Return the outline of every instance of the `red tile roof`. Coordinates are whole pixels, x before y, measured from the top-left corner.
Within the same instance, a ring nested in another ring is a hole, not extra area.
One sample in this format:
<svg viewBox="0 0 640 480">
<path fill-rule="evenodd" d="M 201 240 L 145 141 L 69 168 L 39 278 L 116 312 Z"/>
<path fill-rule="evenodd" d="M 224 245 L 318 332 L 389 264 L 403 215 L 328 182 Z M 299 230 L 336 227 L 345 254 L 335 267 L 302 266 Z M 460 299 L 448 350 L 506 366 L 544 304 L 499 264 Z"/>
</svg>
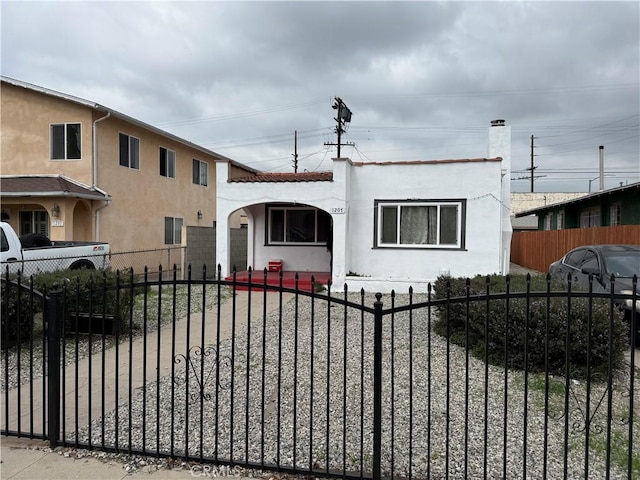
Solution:
<svg viewBox="0 0 640 480">
<path fill-rule="evenodd" d="M 310 182 L 333 181 L 333 172 L 329 171 L 324 172 L 312 172 L 290 173 L 260 173 L 255 175 L 232 178 L 228 180 L 231 183 L 265 183 L 288 182 Z"/>
</svg>

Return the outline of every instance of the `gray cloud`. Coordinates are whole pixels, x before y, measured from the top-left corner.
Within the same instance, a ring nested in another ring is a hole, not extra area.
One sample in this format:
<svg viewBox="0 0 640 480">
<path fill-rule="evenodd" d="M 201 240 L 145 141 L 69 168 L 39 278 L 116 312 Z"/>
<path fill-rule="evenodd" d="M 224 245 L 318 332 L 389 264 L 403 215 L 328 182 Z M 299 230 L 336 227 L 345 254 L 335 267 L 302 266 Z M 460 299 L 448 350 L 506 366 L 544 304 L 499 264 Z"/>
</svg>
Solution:
<svg viewBox="0 0 640 480">
<path fill-rule="evenodd" d="M 299 151 L 308 169 L 326 168 L 335 152 L 323 145 L 335 141 L 332 100 L 338 94 L 355 113 L 346 138 L 358 147 L 342 150 L 353 157 L 375 160 L 485 156 L 489 120 L 504 117 L 513 128 L 513 167 L 516 172 L 529 166 L 530 135 L 536 136 L 539 169 L 555 170 L 538 180 L 539 191 L 585 190 L 597 164 L 597 146 L 604 143 L 613 177 L 607 177 L 607 186 L 640 180 L 640 62 L 640 4 L 634 2 L 84 2 L 4 2 L 2 9 L 2 74 L 101 103 L 258 168 L 281 170 L 290 168 L 294 130 L 299 131 Z M 558 172 L 560 166 L 584 167 L 584 171 L 569 175 Z M 526 190 L 529 182 L 513 181 L 514 190 Z"/>
</svg>

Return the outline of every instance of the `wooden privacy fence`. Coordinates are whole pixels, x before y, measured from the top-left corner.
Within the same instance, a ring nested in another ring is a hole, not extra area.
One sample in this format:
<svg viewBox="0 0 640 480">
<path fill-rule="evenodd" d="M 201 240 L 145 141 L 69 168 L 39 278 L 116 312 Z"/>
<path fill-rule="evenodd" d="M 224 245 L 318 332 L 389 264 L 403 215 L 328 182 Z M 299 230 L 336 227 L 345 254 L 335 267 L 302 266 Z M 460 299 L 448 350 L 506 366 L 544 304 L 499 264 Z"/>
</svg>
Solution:
<svg viewBox="0 0 640 480">
<path fill-rule="evenodd" d="M 556 230 L 524 232 L 513 232 L 511 244 L 511 262 L 527 268 L 547 273 L 549 265 L 573 248 L 584 245 L 605 244 L 640 244 L 640 225 L 625 225 L 623 226 L 580 228 Z"/>
</svg>

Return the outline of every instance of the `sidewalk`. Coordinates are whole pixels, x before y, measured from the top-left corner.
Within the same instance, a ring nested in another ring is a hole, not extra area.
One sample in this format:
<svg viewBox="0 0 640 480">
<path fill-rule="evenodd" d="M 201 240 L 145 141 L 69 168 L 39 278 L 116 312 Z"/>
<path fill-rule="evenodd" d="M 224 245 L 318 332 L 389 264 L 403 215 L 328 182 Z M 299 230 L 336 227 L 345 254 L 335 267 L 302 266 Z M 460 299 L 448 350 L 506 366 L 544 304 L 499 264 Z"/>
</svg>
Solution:
<svg viewBox="0 0 640 480">
<path fill-rule="evenodd" d="M 139 479 L 144 478 L 150 480 L 182 480 L 198 478 L 231 478 L 211 471 L 216 467 L 207 465 L 181 466 L 171 469 L 160 468 L 154 464 L 145 466 L 129 474 L 126 469 L 126 464 L 113 459 L 107 454 L 100 458 L 101 453 L 78 451 L 77 455 L 63 456 L 67 449 L 59 448 L 54 451 L 48 448 L 47 442 L 11 437 L 1 437 L 0 442 L 0 479 L 5 480 L 110 480 Z M 233 475 L 233 480 L 239 480 L 243 477 Z"/>
</svg>

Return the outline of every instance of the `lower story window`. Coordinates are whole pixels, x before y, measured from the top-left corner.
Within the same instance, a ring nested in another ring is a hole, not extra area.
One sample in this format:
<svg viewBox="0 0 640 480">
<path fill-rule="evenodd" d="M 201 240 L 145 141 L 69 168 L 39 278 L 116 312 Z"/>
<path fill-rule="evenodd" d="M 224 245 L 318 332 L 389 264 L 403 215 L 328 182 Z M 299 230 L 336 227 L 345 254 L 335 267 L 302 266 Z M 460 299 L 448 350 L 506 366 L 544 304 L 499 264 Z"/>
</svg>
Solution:
<svg viewBox="0 0 640 480">
<path fill-rule="evenodd" d="M 19 218 L 19 235 L 24 235 L 34 233 L 41 234 L 49 237 L 49 214 L 45 211 L 20 211 Z"/>
<path fill-rule="evenodd" d="M 609 225 L 612 226 L 616 226 L 621 225 L 621 205 L 619 204 L 615 204 L 610 207 L 610 220 Z"/>
<path fill-rule="evenodd" d="M 181 236 L 183 222 L 183 218 L 165 217 L 164 220 L 164 233 L 165 238 L 164 243 L 169 245 L 174 244 L 181 244 L 182 241 Z"/>
<path fill-rule="evenodd" d="M 598 227 L 601 225 L 600 214 L 600 209 L 592 209 L 590 210 L 585 210 L 580 213 L 580 228 L 594 227 Z"/>
<path fill-rule="evenodd" d="M 329 239 L 331 222 L 331 218 L 329 214 L 323 211 L 306 207 L 270 207 L 268 217 L 269 223 L 267 244 L 289 244 L 293 243 L 297 244 L 301 243 L 310 244 L 325 244 Z"/>
<path fill-rule="evenodd" d="M 433 202 L 429 201 L 409 201 L 405 202 L 377 202 L 376 214 L 377 220 L 376 244 L 380 247 L 405 247 L 420 248 L 443 247 L 463 247 L 462 224 L 464 201 Z"/>
</svg>

